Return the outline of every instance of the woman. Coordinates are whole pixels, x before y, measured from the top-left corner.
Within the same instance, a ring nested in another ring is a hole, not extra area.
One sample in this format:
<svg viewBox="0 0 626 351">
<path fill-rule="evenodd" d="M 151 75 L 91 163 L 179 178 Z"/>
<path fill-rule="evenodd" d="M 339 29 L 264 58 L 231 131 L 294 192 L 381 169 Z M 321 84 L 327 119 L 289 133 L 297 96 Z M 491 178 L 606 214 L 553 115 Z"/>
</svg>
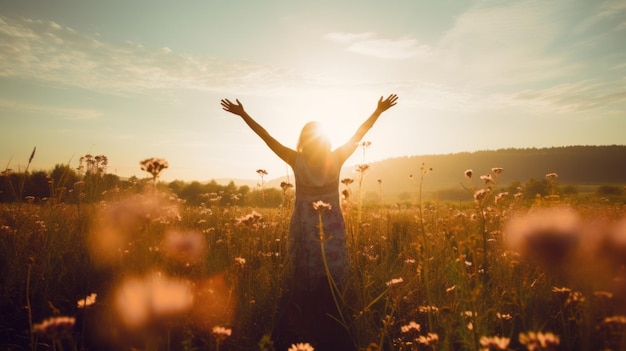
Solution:
<svg viewBox="0 0 626 351">
<path fill-rule="evenodd" d="M 224 110 L 242 117 L 244 121 L 269 147 L 275 154 L 292 167 L 295 178 L 295 202 L 289 228 L 289 250 L 292 273 L 292 279 L 287 285 L 287 293 L 281 304 L 278 319 L 278 328 L 275 332 L 277 343 L 287 345 L 297 342 L 309 342 L 318 350 L 354 348 L 342 327 L 327 315 L 337 316 L 338 312 L 332 293 L 328 272 L 337 288 L 341 291 L 346 283 L 349 271 L 345 233 L 345 225 L 339 201 L 339 181 L 341 168 L 350 155 L 356 150 L 359 142 L 369 130 L 383 112 L 396 104 L 398 97 L 394 93 L 385 99 L 381 97 L 373 114 L 363 123 L 346 143 L 332 151 L 329 139 L 322 133 L 319 122 L 309 122 L 303 127 L 295 150 L 284 146 L 269 134 L 266 130 L 247 114 L 239 100 L 234 103 L 227 99 L 220 100 Z M 323 225 L 323 252 L 320 238 L 320 211 Z M 282 345 L 277 345 L 279 350 L 286 348 Z M 321 252 L 325 253 L 325 264 Z"/>
</svg>

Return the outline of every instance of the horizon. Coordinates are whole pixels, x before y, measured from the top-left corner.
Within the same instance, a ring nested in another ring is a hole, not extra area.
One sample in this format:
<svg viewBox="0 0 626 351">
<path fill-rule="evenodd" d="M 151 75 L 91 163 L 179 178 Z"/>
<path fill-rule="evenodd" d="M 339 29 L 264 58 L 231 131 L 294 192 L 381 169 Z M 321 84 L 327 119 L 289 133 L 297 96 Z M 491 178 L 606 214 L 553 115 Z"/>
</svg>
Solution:
<svg viewBox="0 0 626 351">
<path fill-rule="evenodd" d="M 325 124 L 334 146 L 344 142 L 373 111 L 379 97 L 395 93 L 399 95 L 398 105 L 385 112 L 364 139 L 373 143 L 364 156 L 369 163 L 391 158 L 517 148 L 539 148 L 584 145 L 623 145 L 626 126 L 626 51 L 621 44 L 626 33 L 626 5 L 620 1 L 502 1 L 417 3 L 407 0 L 390 5 L 372 1 L 361 2 L 358 7 L 326 1 L 304 4 L 273 0 L 261 4 L 242 0 L 224 4 L 191 1 L 180 4 L 164 1 L 54 2 L 0 0 L 0 117 L 4 134 L 0 141 L 0 166 L 18 171 L 25 169 L 34 146 L 38 148 L 29 170 L 51 170 L 55 164 L 67 164 L 76 169 L 80 157 L 87 154 L 108 156 L 108 172 L 123 177 L 144 177 L 138 162 L 149 157 L 166 158 L 170 167 L 162 172 L 162 180 L 255 179 L 255 169 L 266 169 L 273 180 L 292 173 L 239 118 L 220 109 L 221 98 L 239 99 L 251 115 L 285 146 L 294 147 L 301 127 L 309 120 L 318 120 Z M 345 165 L 363 162 L 359 149 Z"/>
<path fill-rule="evenodd" d="M 396 159 L 408 158 L 407 159 L 424 157 L 425 158 L 447 156 L 453 156 L 461 154 L 470 154 L 496 152 L 513 150 L 522 151 L 533 149 L 539 150 L 564 148 L 587 147 L 626 147 L 626 144 L 580 145 L 570 145 L 539 147 L 511 148 L 485 149 L 481 150 L 463 151 L 454 152 L 439 154 L 427 154 L 405 155 L 393 156 L 377 160 L 369 160 L 365 163 L 374 164 Z M 226 185 L 233 181 L 237 186 L 246 185 L 250 186 L 259 185 L 259 178 L 258 174 L 247 178 L 227 177 L 212 177 L 201 179 L 170 179 L 162 176 L 167 172 L 168 168 L 164 168 L 158 178 L 160 183 L 170 183 L 176 181 L 182 181 L 186 183 L 196 182 L 207 183 L 214 181 L 220 185 Z M 264 184 L 276 183 L 285 179 L 296 181 L 291 173 L 288 175 L 280 175 L 268 178 L 264 180 Z M 355 163 L 347 163 L 341 168 L 343 173 L 361 163 L 357 162 Z M 138 179 L 151 179 L 153 176 L 143 171 L 139 176 L 135 175 Z M 30 173 L 40 171 L 49 172 L 53 169 L 34 169 L 30 168 Z M 127 177 L 116 175 L 122 180 L 126 180 L 131 177 Z M 70 167 L 76 171 L 76 167 Z M 12 170 L 19 172 L 21 170 Z M 361 151 L 357 150 L 357 154 Z"/>
</svg>

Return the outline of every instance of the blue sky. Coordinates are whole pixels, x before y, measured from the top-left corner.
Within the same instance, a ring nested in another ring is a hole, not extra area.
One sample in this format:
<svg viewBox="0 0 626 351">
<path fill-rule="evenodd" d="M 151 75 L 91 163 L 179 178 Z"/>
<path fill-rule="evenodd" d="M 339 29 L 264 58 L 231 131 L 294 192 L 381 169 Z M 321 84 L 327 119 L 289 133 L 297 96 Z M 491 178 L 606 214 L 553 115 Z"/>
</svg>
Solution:
<svg viewBox="0 0 626 351">
<path fill-rule="evenodd" d="M 335 144 L 343 142 L 374 109 L 379 96 L 397 92 L 400 103 L 381 117 L 365 139 L 372 142 L 365 161 L 408 155 L 435 154 L 514 147 L 625 144 L 626 117 L 626 1 L 557 0 L 553 1 L 309 1 L 260 1 L 62 0 L 56 1 L 0 0 L 0 168 L 24 169 L 33 146 L 38 149 L 30 169 L 50 170 L 58 162 L 77 167 L 80 156 L 105 154 L 110 160 L 108 171 L 123 177 L 143 175 L 138 162 L 149 157 L 167 158 L 171 167 L 163 172 L 163 180 L 206 180 L 216 178 L 255 178 L 257 168 L 267 169 L 269 179 L 285 175 L 289 169 L 235 116 L 220 110 L 220 98 L 240 99 L 250 114 L 283 144 L 294 147 L 301 127 L 310 120 L 322 120 Z M 359 152 L 348 163 L 362 162 Z"/>
</svg>

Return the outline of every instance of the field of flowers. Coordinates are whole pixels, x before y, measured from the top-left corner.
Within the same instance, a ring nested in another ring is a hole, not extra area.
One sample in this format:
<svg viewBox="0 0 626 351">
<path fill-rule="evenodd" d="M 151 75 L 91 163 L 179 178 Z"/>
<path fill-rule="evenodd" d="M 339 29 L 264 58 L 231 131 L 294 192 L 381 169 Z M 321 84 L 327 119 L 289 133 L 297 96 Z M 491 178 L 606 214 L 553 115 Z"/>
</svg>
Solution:
<svg viewBox="0 0 626 351">
<path fill-rule="evenodd" d="M 218 194 L 207 194 L 205 203 L 192 207 L 164 189 L 154 187 L 142 192 L 124 189 L 97 203 L 63 203 L 54 200 L 0 204 L 0 350 L 275 350 L 271 338 L 287 266 L 287 234 L 294 189 L 286 189 L 283 204 L 277 208 L 251 208 L 221 205 Z M 539 197 L 530 202 L 495 192 L 494 183 L 500 169 L 494 168 L 478 187 L 466 186 L 474 195 L 474 202 L 449 204 L 415 199 L 411 205 L 363 206 L 348 197 L 344 205 L 351 270 L 349 286 L 337 299 L 346 314 L 342 322 L 359 350 L 626 350 L 626 204 L 585 197 L 566 199 L 557 196 Z M 303 340 L 291 350 L 311 350 L 314 346 Z"/>
</svg>

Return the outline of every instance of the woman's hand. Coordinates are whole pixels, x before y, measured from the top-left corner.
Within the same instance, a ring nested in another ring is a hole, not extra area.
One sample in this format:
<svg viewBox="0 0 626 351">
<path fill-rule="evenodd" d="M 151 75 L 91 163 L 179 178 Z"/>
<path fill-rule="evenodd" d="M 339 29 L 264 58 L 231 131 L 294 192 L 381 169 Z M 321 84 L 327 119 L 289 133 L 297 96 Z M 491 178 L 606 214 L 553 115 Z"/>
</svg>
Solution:
<svg viewBox="0 0 626 351">
<path fill-rule="evenodd" d="M 221 99 L 221 104 L 224 110 L 237 115 L 242 116 L 246 114 L 246 113 L 243 106 L 239 101 L 240 100 L 236 99 L 236 104 L 232 103 L 230 100 L 226 99 Z"/>
<path fill-rule="evenodd" d="M 396 104 L 398 97 L 396 94 L 392 94 L 386 99 L 384 101 L 382 96 L 381 96 L 378 102 L 377 108 L 376 111 L 380 113 L 384 112 L 385 111 Z"/>
</svg>

